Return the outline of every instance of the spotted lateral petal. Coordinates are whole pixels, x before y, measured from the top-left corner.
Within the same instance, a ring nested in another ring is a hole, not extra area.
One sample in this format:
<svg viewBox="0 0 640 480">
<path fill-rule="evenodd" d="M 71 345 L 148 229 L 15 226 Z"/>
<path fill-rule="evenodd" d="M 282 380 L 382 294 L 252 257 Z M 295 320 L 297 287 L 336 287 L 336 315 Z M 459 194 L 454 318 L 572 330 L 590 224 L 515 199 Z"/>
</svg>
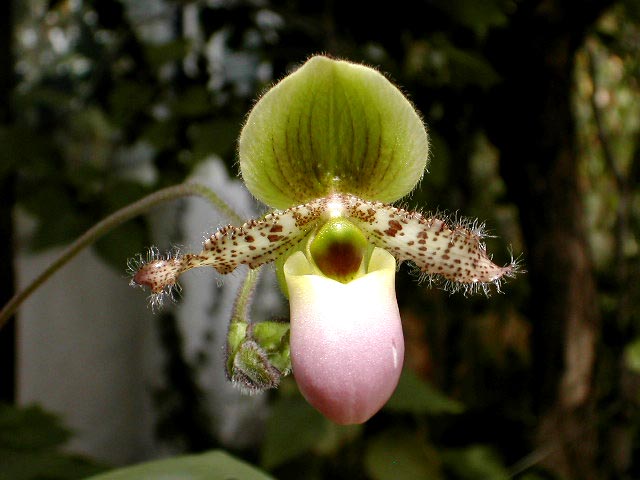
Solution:
<svg viewBox="0 0 640 480">
<path fill-rule="evenodd" d="M 212 266 L 220 273 L 225 274 L 230 273 L 242 264 L 255 268 L 276 259 L 303 239 L 315 225 L 327 207 L 327 199 L 323 198 L 282 211 L 275 211 L 260 219 L 250 220 L 239 228 L 231 225 L 221 228 L 204 241 L 202 252 L 195 254 L 181 254 L 162 257 L 154 255 L 147 261 L 140 261 L 137 269 L 132 276 L 132 284 L 149 287 L 153 294 L 160 294 L 176 284 L 178 276 L 190 269 L 205 266 Z"/>
<path fill-rule="evenodd" d="M 421 271 L 428 276 L 434 275 L 445 279 L 450 290 L 474 291 L 480 289 L 486 292 L 489 285 L 493 284 L 499 287 L 501 279 L 506 276 L 512 276 L 515 272 L 516 266 L 515 262 L 503 267 L 494 264 L 487 254 L 485 245 L 482 240 L 483 236 L 482 227 L 470 222 L 452 222 L 380 203 L 365 201 L 350 195 L 340 195 L 337 200 L 343 205 L 344 214 L 352 219 L 361 227 L 370 243 L 387 250 L 400 261 L 407 260 L 413 261 Z"/>
</svg>

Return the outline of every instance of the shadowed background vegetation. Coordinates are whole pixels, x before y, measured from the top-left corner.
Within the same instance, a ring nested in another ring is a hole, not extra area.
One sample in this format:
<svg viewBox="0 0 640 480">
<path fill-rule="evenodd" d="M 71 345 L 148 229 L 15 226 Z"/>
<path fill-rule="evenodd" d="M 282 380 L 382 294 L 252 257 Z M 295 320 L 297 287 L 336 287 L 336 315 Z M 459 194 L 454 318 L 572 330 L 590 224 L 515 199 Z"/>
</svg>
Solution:
<svg viewBox="0 0 640 480">
<path fill-rule="evenodd" d="M 406 338 L 406 376 L 390 405 L 363 427 L 334 428 L 302 402 L 288 383 L 273 398 L 264 441 L 237 454 L 261 466 L 278 478 L 413 479 L 631 479 L 640 477 L 640 186 L 640 4 L 635 1 L 400 0 L 380 5 L 369 2 L 234 0 L 2 1 L 0 18 L 0 232 L 2 237 L 0 295 L 7 300 L 13 289 L 13 213 L 17 207 L 32 216 L 36 225 L 27 247 L 36 250 L 67 243 L 105 215 L 155 189 L 178 183 L 212 153 L 223 158 L 232 176 L 237 174 L 235 147 L 243 119 L 260 92 L 316 52 L 375 65 L 406 92 L 427 123 L 432 143 L 430 171 L 406 204 L 481 218 L 498 238 L 487 241 L 497 263 L 507 263 L 510 254 L 505 244 L 522 256 L 527 273 L 504 285 L 505 295 L 467 298 L 416 285 L 412 275 L 399 275 L 397 288 Z M 220 446 L 203 421 L 191 367 L 180 355 L 180 333 L 168 319 L 161 335 L 171 362 L 170 389 L 179 399 L 157 430 L 169 442 L 179 440 L 186 451 L 201 451 Z M 104 259 L 121 271 L 126 260 L 152 242 L 143 218 L 125 224 L 94 247 Z M 2 434 L 33 419 L 56 438 L 32 449 L 53 448 L 66 438 L 56 421 L 38 410 L 16 411 L 7 406 L 0 414 L 0 459 L 19 448 Z M 15 329 L 11 323 L 0 334 L 2 401 L 14 402 Z M 76 459 L 66 459 L 71 466 L 53 478 L 82 478 L 90 467 Z M 388 458 L 401 459 L 404 470 L 389 467 Z"/>
</svg>

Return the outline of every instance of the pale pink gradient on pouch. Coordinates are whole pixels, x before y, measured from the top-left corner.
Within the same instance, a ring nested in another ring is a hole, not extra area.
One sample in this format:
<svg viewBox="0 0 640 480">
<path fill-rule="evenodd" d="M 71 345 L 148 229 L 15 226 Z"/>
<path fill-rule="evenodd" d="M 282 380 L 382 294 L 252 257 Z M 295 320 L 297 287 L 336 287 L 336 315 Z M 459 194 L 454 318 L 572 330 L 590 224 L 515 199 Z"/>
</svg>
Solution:
<svg viewBox="0 0 640 480">
<path fill-rule="evenodd" d="M 396 388 L 404 361 L 404 343 L 401 322 L 395 292 L 396 263 L 394 257 L 384 250 L 376 248 L 372 255 L 367 274 L 346 284 L 318 275 L 303 253 L 299 252 L 288 258 L 284 269 L 290 298 L 291 324 L 290 342 L 293 372 L 297 383 L 306 400 L 329 419 L 339 424 L 355 424 L 365 422 L 381 409 Z"/>
</svg>

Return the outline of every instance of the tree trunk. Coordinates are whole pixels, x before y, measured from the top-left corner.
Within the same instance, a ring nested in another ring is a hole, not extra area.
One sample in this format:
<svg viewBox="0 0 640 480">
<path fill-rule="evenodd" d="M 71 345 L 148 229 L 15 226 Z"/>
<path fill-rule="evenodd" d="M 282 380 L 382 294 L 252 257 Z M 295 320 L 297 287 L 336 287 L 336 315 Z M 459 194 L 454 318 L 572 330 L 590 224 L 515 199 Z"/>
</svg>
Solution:
<svg viewBox="0 0 640 480">
<path fill-rule="evenodd" d="M 582 43 L 585 33 L 609 3 L 590 1 L 571 4 L 559 1 L 522 3 L 509 28 L 492 38 L 489 56 L 503 75 L 503 83 L 492 93 L 487 109 L 489 135 L 501 152 L 501 170 L 510 195 L 518 205 L 527 250 L 525 261 L 531 287 L 529 314 L 532 325 L 532 390 L 533 408 L 539 419 L 534 441 L 541 451 L 548 452 L 544 464 L 565 478 L 596 478 L 597 432 L 595 428 L 592 384 L 599 325 L 599 315 L 591 260 L 583 217 L 583 189 L 579 177 L 571 99 L 575 53 Z"/>
<path fill-rule="evenodd" d="M 14 291 L 13 244 L 13 231 L 12 212 L 15 201 L 14 179 L 12 174 L 5 172 L 0 172 L 0 237 L 2 244 L 0 251 L 0 305 L 4 305 L 12 296 Z M 12 119 L 11 97 L 14 79 L 13 58 L 13 9 L 12 0 L 5 0 L 0 7 L 0 129 L 10 126 Z M 15 322 L 11 321 L 0 332 L 0 401 L 11 402 L 15 401 Z"/>
</svg>

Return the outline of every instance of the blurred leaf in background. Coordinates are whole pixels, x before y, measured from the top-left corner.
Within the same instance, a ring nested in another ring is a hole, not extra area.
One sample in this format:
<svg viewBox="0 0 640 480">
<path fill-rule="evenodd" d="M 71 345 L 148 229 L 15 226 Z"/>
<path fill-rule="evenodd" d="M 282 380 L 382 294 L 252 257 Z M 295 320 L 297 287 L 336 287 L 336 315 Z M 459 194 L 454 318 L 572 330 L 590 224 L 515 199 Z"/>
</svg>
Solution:
<svg viewBox="0 0 640 480">
<path fill-rule="evenodd" d="M 58 418 L 36 406 L 18 407 L 0 404 L 0 480 L 31 480 L 36 479 L 59 480 L 69 480 L 80 479 L 104 471 L 107 467 L 80 456 L 66 453 L 61 449 L 72 434 L 61 423 Z"/>
</svg>

